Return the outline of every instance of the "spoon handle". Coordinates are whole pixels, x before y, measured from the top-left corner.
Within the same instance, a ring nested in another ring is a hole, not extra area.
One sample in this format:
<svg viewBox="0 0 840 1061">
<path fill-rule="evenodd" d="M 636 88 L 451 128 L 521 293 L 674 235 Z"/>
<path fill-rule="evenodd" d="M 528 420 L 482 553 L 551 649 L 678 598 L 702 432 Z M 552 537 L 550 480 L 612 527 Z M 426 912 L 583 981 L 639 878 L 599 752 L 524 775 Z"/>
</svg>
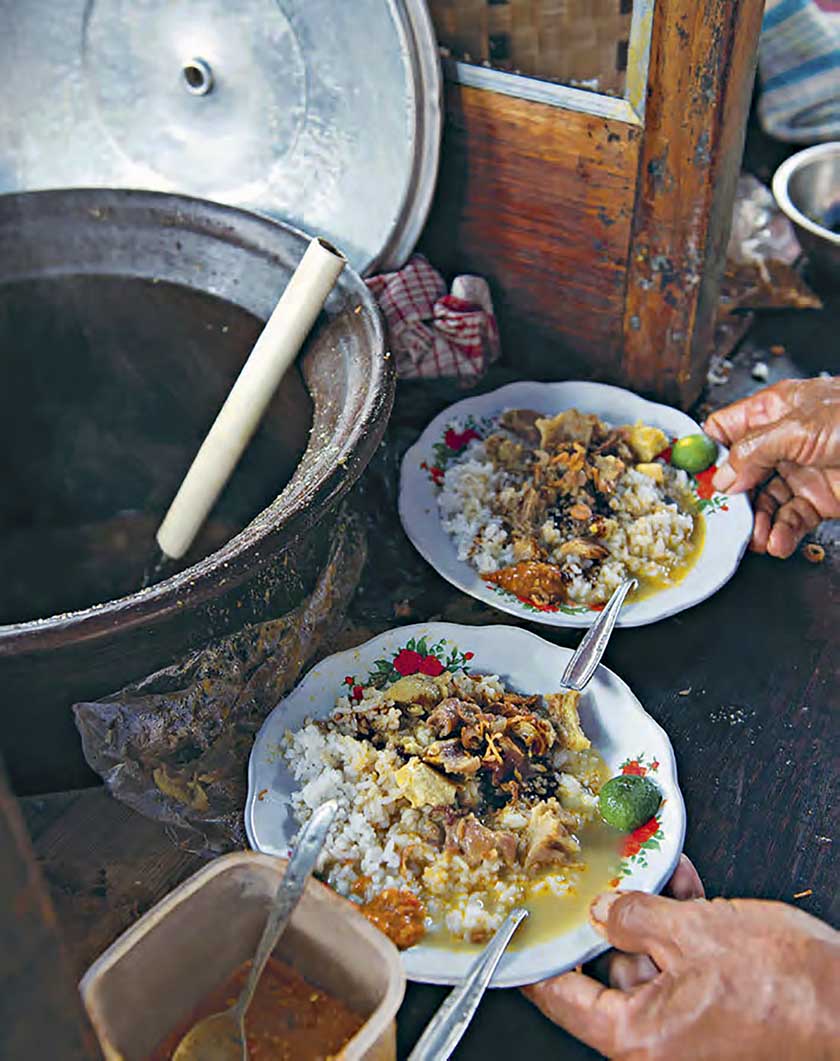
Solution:
<svg viewBox="0 0 840 1061">
<path fill-rule="evenodd" d="M 567 666 L 561 680 L 564 687 L 581 692 L 591 679 L 601 660 L 627 594 L 638 585 L 636 579 L 630 578 L 623 581 L 617 588 L 607 604 L 587 631 Z"/>
<path fill-rule="evenodd" d="M 510 912 L 485 949 L 476 960 L 468 972 L 464 982 L 449 994 L 425 1030 L 409 1056 L 408 1061 L 447 1061 L 468 1027 L 483 995 L 510 940 L 520 924 L 528 915 L 526 909 L 516 908 Z"/>
<path fill-rule="evenodd" d="M 244 1018 L 265 965 L 286 927 L 303 893 L 314 868 L 338 809 L 336 801 L 332 800 L 323 804 L 316 810 L 300 832 L 283 878 L 279 885 L 247 980 L 236 1004 L 236 1014 L 240 1021 Z"/>
</svg>

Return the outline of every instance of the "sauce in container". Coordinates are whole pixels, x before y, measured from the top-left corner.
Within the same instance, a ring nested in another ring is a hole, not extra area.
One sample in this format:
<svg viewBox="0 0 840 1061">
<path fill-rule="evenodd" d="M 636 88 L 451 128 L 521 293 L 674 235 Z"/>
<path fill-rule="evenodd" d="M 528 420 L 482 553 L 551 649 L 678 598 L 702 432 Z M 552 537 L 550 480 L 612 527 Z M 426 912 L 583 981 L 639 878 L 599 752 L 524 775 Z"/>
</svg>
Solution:
<svg viewBox="0 0 840 1061">
<path fill-rule="evenodd" d="M 244 1022 L 249 1054 L 253 1061 L 324 1061 L 335 1056 L 363 1025 L 364 1020 L 338 1000 L 309 983 L 287 964 L 270 957 L 261 977 Z M 208 994 L 184 1023 L 169 1034 L 152 1053 L 148 1061 L 169 1061 L 183 1036 L 200 1020 L 233 1005 L 243 986 L 251 964 L 249 960 L 239 966 L 227 980 Z"/>
</svg>

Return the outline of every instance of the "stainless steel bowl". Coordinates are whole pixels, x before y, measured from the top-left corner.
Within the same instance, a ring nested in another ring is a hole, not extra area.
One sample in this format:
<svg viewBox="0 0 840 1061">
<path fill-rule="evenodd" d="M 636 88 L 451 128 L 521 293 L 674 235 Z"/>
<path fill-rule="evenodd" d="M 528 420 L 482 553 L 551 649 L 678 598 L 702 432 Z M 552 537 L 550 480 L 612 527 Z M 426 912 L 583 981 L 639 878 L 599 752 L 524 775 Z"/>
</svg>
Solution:
<svg viewBox="0 0 840 1061">
<path fill-rule="evenodd" d="M 773 193 L 780 208 L 794 225 L 800 243 L 814 265 L 828 274 L 835 280 L 840 281 L 840 142 L 830 142 L 805 149 L 786 160 L 775 173 L 772 184 Z"/>
</svg>

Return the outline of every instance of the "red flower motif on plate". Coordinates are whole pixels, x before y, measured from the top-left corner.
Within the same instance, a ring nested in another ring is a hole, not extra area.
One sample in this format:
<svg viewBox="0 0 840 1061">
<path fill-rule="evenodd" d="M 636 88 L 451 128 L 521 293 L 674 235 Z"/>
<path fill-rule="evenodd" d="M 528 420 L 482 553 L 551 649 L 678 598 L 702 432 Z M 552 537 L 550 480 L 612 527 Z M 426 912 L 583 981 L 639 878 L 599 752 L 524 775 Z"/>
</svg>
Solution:
<svg viewBox="0 0 840 1061">
<path fill-rule="evenodd" d="M 655 816 L 632 832 L 625 840 L 621 852 L 623 858 L 631 857 L 639 853 L 644 843 L 651 839 L 658 831 L 660 827 L 660 822 Z"/>
<path fill-rule="evenodd" d="M 453 428 L 448 428 L 444 435 L 444 444 L 451 450 L 457 452 L 463 449 L 471 441 L 481 437 L 473 428 L 468 428 L 462 432 L 458 432 Z"/>
<path fill-rule="evenodd" d="M 430 676 L 436 677 L 443 673 L 445 668 L 442 662 L 433 655 L 427 655 L 421 661 L 419 668 L 420 673 Z"/>
<path fill-rule="evenodd" d="M 400 675 L 405 676 L 417 673 L 419 672 L 424 658 L 419 652 L 408 649 L 402 649 L 393 660 L 393 667 Z"/>
<path fill-rule="evenodd" d="M 717 466 L 714 464 L 706 470 L 697 474 L 695 478 L 697 485 L 697 495 L 702 500 L 710 500 L 714 495 L 715 491 L 712 484 L 712 480 L 717 470 Z"/>
<path fill-rule="evenodd" d="M 645 776 L 647 772 L 647 768 L 635 760 L 625 763 L 622 768 L 622 774 L 626 775 Z"/>
</svg>

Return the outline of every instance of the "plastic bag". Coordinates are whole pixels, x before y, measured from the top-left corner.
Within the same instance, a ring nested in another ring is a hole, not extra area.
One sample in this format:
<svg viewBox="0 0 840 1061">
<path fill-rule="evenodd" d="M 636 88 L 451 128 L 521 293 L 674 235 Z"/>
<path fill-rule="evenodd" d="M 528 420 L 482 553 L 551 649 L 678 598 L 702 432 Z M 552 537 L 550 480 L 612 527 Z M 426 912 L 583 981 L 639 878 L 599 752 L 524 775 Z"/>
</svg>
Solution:
<svg viewBox="0 0 840 1061">
<path fill-rule="evenodd" d="M 329 646 L 356 588 L 366 558 L 366 540 L 361 518 L 347 509 L 338 521 L 331 553 L 310 597 L 294 610 L 278 619 L 254 625 L 211 643 L 184 659 L 96 702 L 75 704 L 73 709 L 87 762 L 104 780 L 112 795 L 143 815 L 172 827 L 190 849 L 210 854 L 245 846 L 243 811 L 247 790 L 247 764 L 254 736 L 267 716 L 324 646 Z"/>
<path fill-rule="evenodd" d="M 822 307 L 822 302 L 803 281 L 793 266 L 802 252 L 791 223 L 778 208 L 771 192 L 752 175 L 742 174 L 738 183 L 724 277 L 722 284 L 718 319 L 722 318 L 736 310 L 749 310 L 794 308 L 805 309 Z"/>
</svg>

